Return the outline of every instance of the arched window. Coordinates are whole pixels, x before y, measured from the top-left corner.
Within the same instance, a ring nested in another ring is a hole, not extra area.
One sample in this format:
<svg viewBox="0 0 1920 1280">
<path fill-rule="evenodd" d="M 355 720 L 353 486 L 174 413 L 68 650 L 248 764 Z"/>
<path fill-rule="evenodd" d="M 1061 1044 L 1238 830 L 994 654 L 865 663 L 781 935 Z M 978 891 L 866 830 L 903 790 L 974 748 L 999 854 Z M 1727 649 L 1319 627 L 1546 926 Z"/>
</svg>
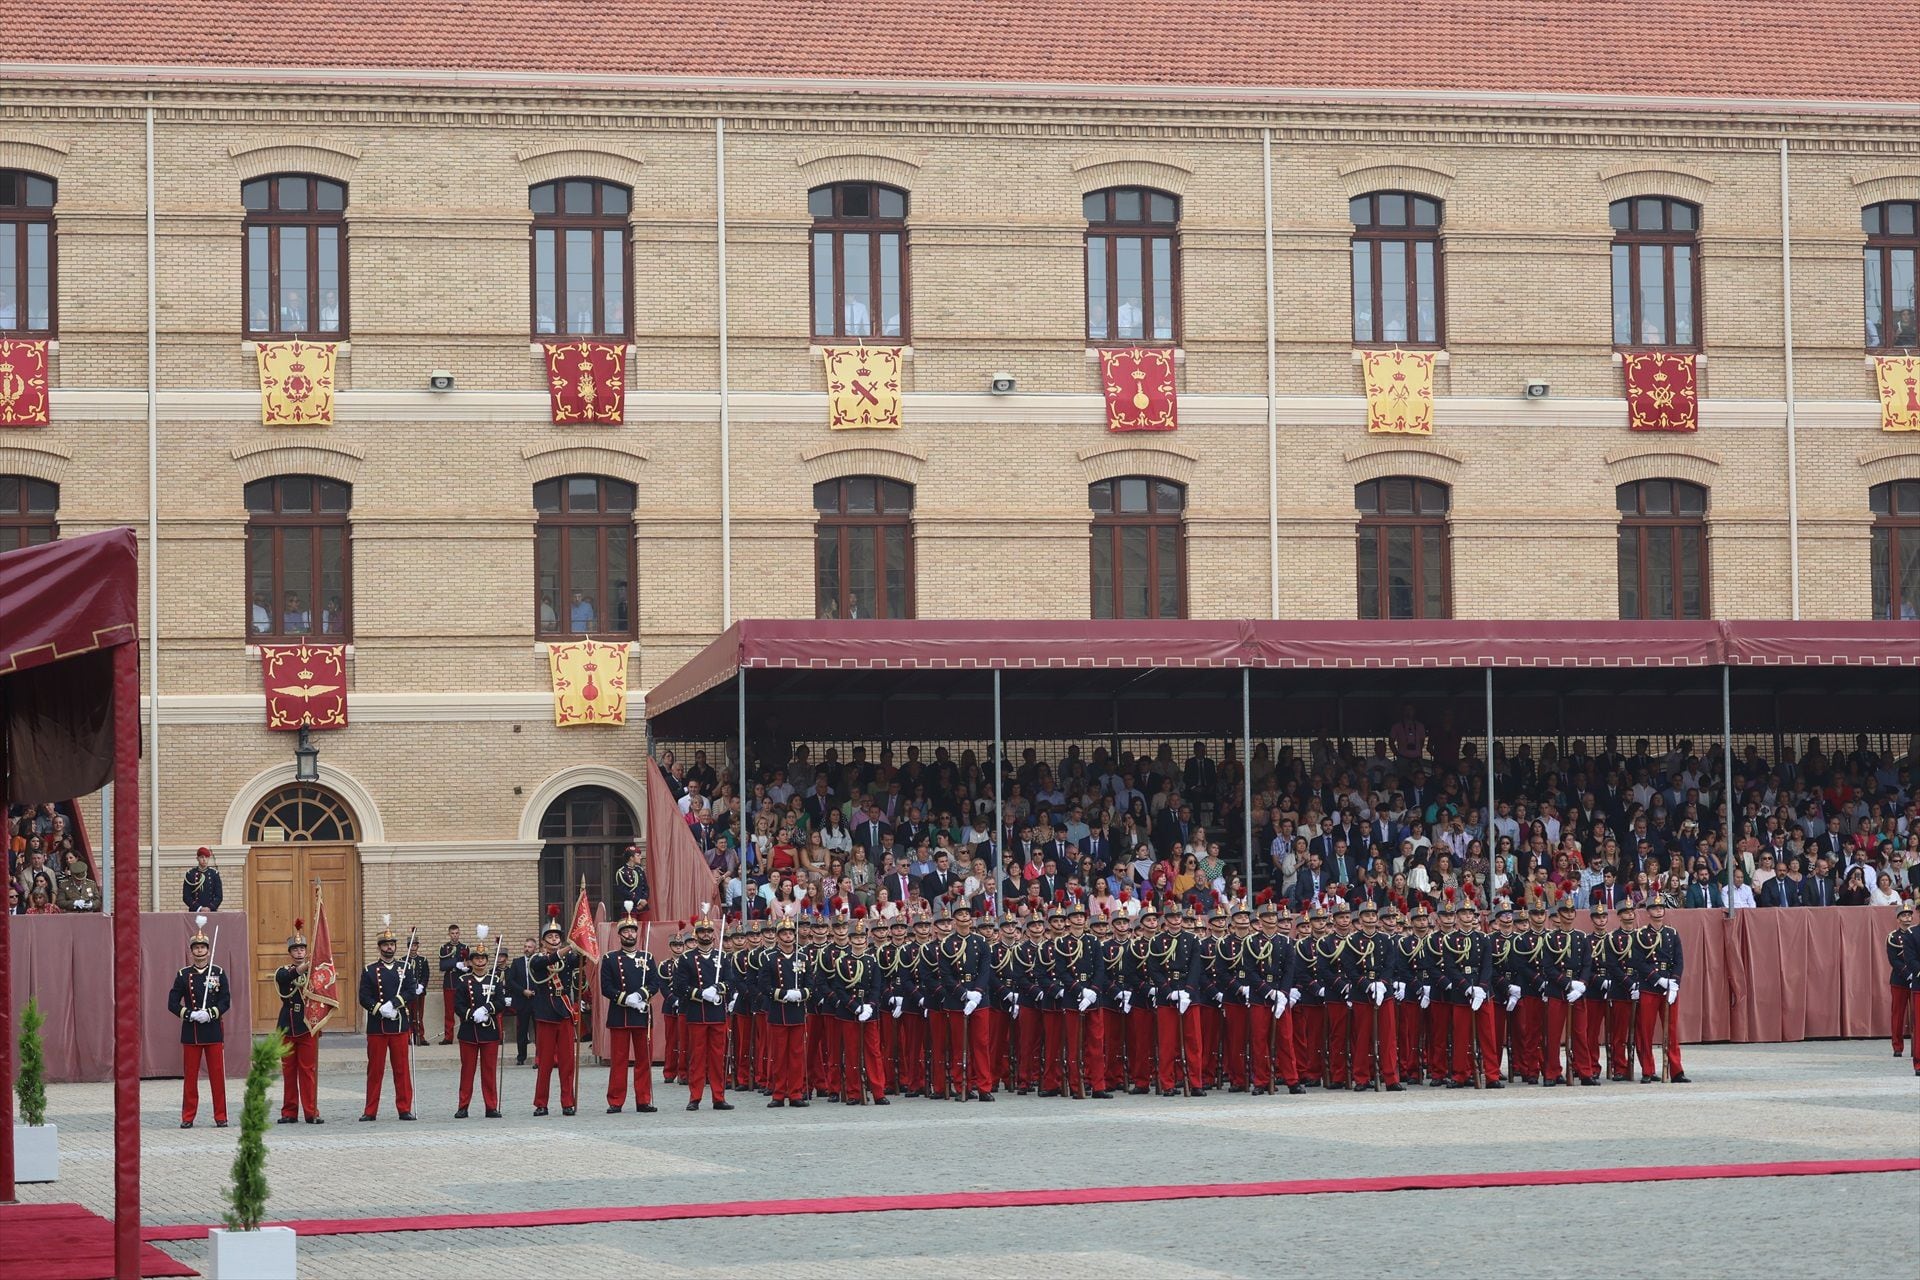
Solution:
<svg viewBox="0 0 1920 1280">
<path fill-rule="evenodd" d="M 0 553 L 54 541 L 58 535 L 56 519 L 59 496 L 58 487 L 52 483 L 29 477 L 0 475 Z"/>
<path fill-rule="evenodd" d="M 1873 351 L 1891 351 L 1920 346 L 1920 322 L 1916 316 L 1916 259 L 1920 257 L 1920 201 L 1890 201 L 1865 207 L 1861 216 L 1868 243 L 1864 246 L 1866 346 Z"/>
<path fill-rule="evenodd" d="M 1879 619 L 1915 620 L 1920 617 L 1920 480 L 1900 480 L 1873 486 L 1869 491 L 1870 509 L 1873 513 L 1872 542 L 1873 616 Z"/>
<path fill-rule="evenodd" d="M 1412 346 L 1439 346 L 1444 338 L 1443 290 L 1440 235 L 1442 204 L 1436 199 L 1405 192 L 1375 192 L 1350 199 L 1350 215 L 1355 228 L 1352 240 L 1353 339 L 1358 344 L 1390 344 Z"/>
<path fill-rule="evenodd" d="M 1180 619 L 1186 617 L 1184 515 L 1186 492 L 1183 485 L 1167 480 L 1138 476 L 1099 481 L 1088 487 L 1092 514 L 1090 550 L 1092 617 Z"/>
<path fill-rule="evenodd" d="M 913 488 L 903 482 L 872 476 L 858 476 L 820 482 L 814 486 L 814 505 L 818 515 L 815 540 L 817 618 L 912 618 L 914 614 L 914 573 L 912 528 Z"/>
<path fill-rule="evenodd" d="M 245 840 L 247 844 L 308 842 L 332 844 L 355 843 L 359 839 L 353 814 L 342 800 L 327 789 L 315 785 L 295 783 L 278 789 L 261 800 L 249 818 L 245 831 Z"/>
<path fill-rule="evenodd" d="M 1088 341 L 1096 342 L 1174 343 L 1179 331 L 1179 197 L 1147 188 L 1121 187 L 1090 192 L 1082 198 L 1086 223 L 1086 308 Z"/>
<path fill-rule="evenodd" d="M 241 196 L 245 213 L 243 248 L 244 321 L 249 338 L 341 340 L 347 335 L 347 285 L 346 186 L 338 182 L 299 173 L 256 178 L 243 184 Z"/>
<path fill-rule="evenodd" d="M 567 179 L 531 186 L 528 197 L 533 217 L 531 234 L 532 328 L 533 337 L 556 336 L 620 339 L 631 336 L 628 300 L 631 295 L 631 191 L 614 183 L 585 179 Z"/>
<path fill-rule="evenodd" d="M 807 200 L 812 219 L 811 252 L 812 335 L 816 339 L 906 339 L 908 331 L 907 193 L 879 184 L 849 182 L 813 188 Z"/>
<path fill-rule="evenodd" d="M 1619 613 L 1622 619 L 1701 619 L 1708 616 L 1708 590 L 1705 516 L 1708 490 L 1700 486 L 1671 479 L 1651 479 L 1617 486 L 1616 499 L 1621 518 L 1618 537 Z"/>
<path fill-rule="evenodd" d="M 550 638 L 631 637 L 635 634 L 632 580 L 636 487 L 629 482 L 588 475 L 574 475 L 538 482 L 533 489 L 536 512 L 536 635 Z"/>
<path fill-rule="evenodd" d="M 1431 619 L 1451 617 L 1451 595 L 1448 517 L 1450 498 L 1448 486 L 1434 481 L 1409 477 L 1389 477 L 1356 485 L 1358 617 L 1362 619 Z"/>
<path fill-rule="evenodd" d="M 341 642 L 351 635 L 350 523 L 351 489 L 339 481 L 313 476 L 282 476 L 250 482 L 243 491 L 247 510 L 248 636 L 270 640 L 316 637 Z"/>
<path fill-rule="evenodd" d="M 1697 306 L 1699 279 L 1698 208 L 1687 202 L 1661 197 L 1638 197 L 1612 202 L 1608 213 L 1615 235 L 1612 247 L 1613 334 L 1616 347 L 1656 347 L 1693 349 L 1698 347 Z"/>
<path fill-rule="evenodd" d="M 607 891 L 614 886 L 613 871 L 625 861 L 625 848 L 635 842 L 637 833 L 633 812 L 622 798 L 607 788 L 589 786 L 572 789 L 554 800 L 541 819 L 538 836 L 545 842 L 540 858 L 540 902 L 561 905 L 563 915 L 569 911 L 583 876 L 591 902 L 607 901 Z"/>
<path fill-rule="evenodd" d="M 51 338 L 57 329 L 55 204 L 57 187 L 53 179 L 22 171 L 0 170 L 0 334 Z"/>
</svg>

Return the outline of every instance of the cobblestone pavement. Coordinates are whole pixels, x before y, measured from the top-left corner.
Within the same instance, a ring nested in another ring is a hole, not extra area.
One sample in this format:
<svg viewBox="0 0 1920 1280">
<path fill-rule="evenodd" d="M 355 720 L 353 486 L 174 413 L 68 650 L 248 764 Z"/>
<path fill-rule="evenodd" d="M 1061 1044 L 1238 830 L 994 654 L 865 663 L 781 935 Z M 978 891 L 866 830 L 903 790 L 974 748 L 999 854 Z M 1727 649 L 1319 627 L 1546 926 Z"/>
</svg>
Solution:
<svg viewBox="0 0 1920 1280">
<path fill-rule="evenodd" d="M 768 1112 L 752 1093 L 730 1114 L 684 1112 L 685 1089 L 657 1086 L 658 1115 L 604 1114 L 605 1070 L 583 1065 L 579 1116 L 531 1117 L 531 1069 L 505 1068 L 505 1119 L 454 1121 L 455 1051 L 419 1051 L 415 1125 L 393 1120 L 390 1093 L 378 1124 L 357 1124 L 365 1061 L 358 1041 L 329 1036 L 321 1062 L 323 1126 L 270 1129 L 271 1216 L 289 1218 L 472 1212 L 797 1197 L 1756 1161 L 1920 1157 L 1920 1082 L 1877 1041 L 1688 1048 L 1689 1085 L 1323 1095 L 1089 1102 L 1006 1097 L 991 1105 L 901 1100 L 886 1110 L 818 1104 L 804 1111 Z M 303 1276 L 475 1277 L 537 1275 L 768 1276 L 1117 1276 L 1196 1277 L 1288 1274 L 1458 1275 L 1470 1254 L 1476 1276 L 1637 1274 L 1913 1276 L 1920 1253 L 1920 1173 L 1834 1177 L 1189 1201 L 1136 1205 L 791 1217 L 309 1238 L 300 1244 Z M 177 1127 L 178 1081 L 143 1084 L 143 1211 L 147 1223 L 216 1222 L 236 1128 Z M 111 1090 L 105 1084 L 52 1086 L 48 1112 L 62 1128 L 63 1181 L 21 1190 L 22 1199 L 75 1201 L 111 1214 Z M 204 1265 L 204 1243 L 165 1246 L 191 1265 Z"/>
</svg>

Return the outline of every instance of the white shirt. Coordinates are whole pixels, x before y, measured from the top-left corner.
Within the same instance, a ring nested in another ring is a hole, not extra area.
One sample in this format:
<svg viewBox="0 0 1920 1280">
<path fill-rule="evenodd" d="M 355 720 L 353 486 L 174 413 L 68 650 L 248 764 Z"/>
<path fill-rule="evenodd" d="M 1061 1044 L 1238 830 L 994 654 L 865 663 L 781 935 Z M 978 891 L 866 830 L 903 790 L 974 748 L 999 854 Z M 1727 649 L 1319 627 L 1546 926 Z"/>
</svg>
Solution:
<svg viewBox="0 0 1920 1280">
<path fill-rule="evenodd" d="M 1750 884 L 1741 884 L 1733 889 L 1730 900 L 1732 908 L 1753 908 L 1757 906 L 1753 888 Z"/>
</svg>

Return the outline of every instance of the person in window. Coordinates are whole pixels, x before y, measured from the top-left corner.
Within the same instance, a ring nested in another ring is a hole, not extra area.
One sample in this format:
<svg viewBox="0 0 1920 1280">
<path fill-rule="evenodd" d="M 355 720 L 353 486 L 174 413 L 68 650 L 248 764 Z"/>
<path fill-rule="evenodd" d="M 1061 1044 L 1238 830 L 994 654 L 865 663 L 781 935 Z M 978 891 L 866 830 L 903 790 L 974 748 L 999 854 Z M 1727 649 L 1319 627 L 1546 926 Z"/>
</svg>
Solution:
<svg viewBox="0 0 1920 1280">
<path fill-rule="evenodd" d="M 264 298 L 256 297 L 250 305 L 249 314 L 249 332 L 264 332 L 270 328 L 270 311 Z M 0 323 L 0 327 L 8 327 L 4 323 Z"/>
<path fill-rule="evenodd" d="M 868 336 L 871 332 L 870 311 L 866 300 L 855 297 L 848 297 L 845 303 L 845 335 L 850 336 Z"/>
<path fill-rule="evenodd" d="M 551 594 L 543 593 L 540 600 L 540 628 L 543 633 L 550 633 L 558 629 L 558 616 L 554 598 Z"/>
<path fill-rule="evenodd" d="M 282 619 L 282 633 L 290 635 L 301 635 L 310 632 L 311 617 L 301 597 L 295 593 L 290 592 L 285 595 Z"/>
<path fill-rule="evenodd" d="M 570 631 L 574 634 L 586 634 L 595 629 L 595 609 L 591 599 L 584 591 L 574 591 L 570 610 Z"/>
<path fill-rule="evenodd" d="M 272 623 L 270 599 L 266 592 L 254 592 L 250 613 L 250 627 L 254 634 L 266 634 L 272 631 Z"/>
<path fill-rule="evenodd" d="M 320 294 L 318 311 L 319 327 L 321 332 L 338 332 L 340 326 L 341 314 L 339 293 L 337 289 L 323 289 Z"/>
<path fill-rule="evenodd" d="M 304 331 L 307 327 L 308 304 L 305 289 L 285 289 L 282 294 L 280 313 L 280 327 L 284 332 L 295 333 Z"/>
<path fill-rule="evenodd" d="M 323 635 L 340 635 L 343 630 L 343 616 L 340 597 L 329 597 L 322 611 L 321 628 Z"/>
<path fill-rule="evenodd" d="M 594 332 L 593 297 L 591 291 L 580 291 L 577 295 L 569 298 L 569 333 L 586 334 Z"/>
</svg>

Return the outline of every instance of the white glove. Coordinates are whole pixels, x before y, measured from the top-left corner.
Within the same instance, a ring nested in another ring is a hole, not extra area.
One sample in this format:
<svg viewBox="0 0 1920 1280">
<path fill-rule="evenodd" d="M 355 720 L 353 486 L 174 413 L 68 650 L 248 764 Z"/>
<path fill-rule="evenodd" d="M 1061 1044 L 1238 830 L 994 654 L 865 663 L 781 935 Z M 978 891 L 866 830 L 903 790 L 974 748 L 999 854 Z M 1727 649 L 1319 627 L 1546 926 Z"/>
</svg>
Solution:
<svg viewBox="0 0 1920 1280">
<path fill-rule="evenodd" d="M 716 1005 L 721 1004 L 721 998 L 716 988 L 712 986 L 706 986 L 699 994 L 702 1001 Z"/>
<path fill-rule="evenodd" d="M 1394 998 L 1399 1001 L 1404 1001 L 1407 997 L 1407 984 L 1403 981 L 1396 981 L 1393 985 Z"/>
<path fill-rule="evenodd" d="M 1020 1015 L 1020 1007 L 1017 1002 L 1010 1006 L 1009 1015 L 1010 1019 L 1016 1021 Z"/>
<path fill-rule="evenodd" d="M 1569 983 L 1566 1000 L 1569 1005 L 1577 1003 L 1582 997 L 1587 989 L 1585 983 L 1575 980 Z"/>
<path fill-rule="evenodd" d="M 1323 999 L 1327 996 L 1327 987 L 1323 984 L 1316 988 L 1316 995 Z"/>
<path fill-rule="evenodd" d="M 859 1023 L 864 1023 L 870 1020 L 873 1014 L 873 1009 L 871 1005 L 863 1003 L 858 1007 L 857 1014 L 857 1019 Z"/>
<path fill-rule="evenodd" d="M 799 1003 L 802 999 L 802 992 L 797 988 L 788 988 L 782 994 L 783 1001 L 790 1003 Z"/>
<path fill-rule="evenodd" d="M 1273 1008 L 1273 1015 L 1276 1020 L 1283 1015 L 1287 1006 L 1287 998 L 1285 992 L 1276 990 L 1271 997 Z"/>
<path fill-rule="evenodd" d="M 1189 993 L 1183 990 L 1175 993 L 1175 1000 L 1182 1016 L 1187 1012 L 1191 1002 L 1191 998 Z"/>
<path fill-rule="evenodd" d="M 382 1002 L 376 1010 L 384 1020 L 395 1020 L 399 1014 L 396 1007 L 392 1002 Z"/>
<path fill-rule="evenodd" d="M 1629 993 L 1629 999 L 1637 1002 L 1641 995 L 1640 987 L 1636 984 L 1631 987 Z"/>
<path fill-rule="evenodd" d="M 625 1006 L 637 1011 L 642 1009 L 645 1003 L 639 992 L 627 993 L 622 1002 Z"/>
<path fill-rule="evenodd" d="M 738 998 L 738 994 L 736 993 L 728 997 L 726 1004 L 727 1013 L 731 1014 L 736 1011 Z"/>
<path fill-rule="evenodd" d="M 1297 987 L 1293 987 L 1288 993 L 1288 1003 L 1296 1005 L 1302 1000 L 1302 991 Z"/>
<path fill-rule="evenodd" d="M 1386 984 L 1377 981 L 1369 985 L 1369 993 L 1376 1008 L 1384 1003 L 1387 992 Z"/>
<path fill-rule="evenodd" d="M 1513 1013 L 1517 1006 L 1519 999 L 1518 988 L 1510 986 L 1509 989 L 1510 993 L 1505 1004 L 1505 1008 L 1508 1013 Z"/>
<path fill-rule="evenodd" d="M 1469 987 L 1468 993 L 1470 1004 L 1470 1009 L 1475 1012 L 1480 1008 L 1487 998 L 1487 993 L 1484 989 L 1477 987 Z"/>
<path fill-rule="evenodd" d="M 504 997 L 504 1008 L 511 1009 L 514 1005 L 514 1000 L 512 996 Z"/>
<path fill-rule="evenodd" d="M 1123 990 L 1118 993 L 1118 1002 L 1123 1013 L 1130 1013 L 1131 1009 L 1132 992 L 1129 990 Z"/>
<path fill-rule="evenodd" d="M 970 990 L 965 993 L 963 1016 L 970 1016 L 975 1012 L 982 1000 L 982 992 Z"/>
<path fill-rule="evenodd" d="M 1677 1002 L 1679 991 L 1679 986 L 1675 983 L 1669 982 L 1667 986 L 1667 992 L 1666 999 L 1668 1004 L 1672 1005 Z"/>
<path fill-rule="evenodd" d="M 469 972 L 469 965 L 463 961 L 456 961 L 456 970 L 460 972 Z"/>
<path fill-rule="evenodd" d="M 1081 989 L 1078 1001 L 1078 1012 L 1084 1013 L 1097 1001 L 1098 995 L 1091 987 L 1085 987 Z"/>
<path fill-rule="evenodd" d="M 1250 987 L 1246 985 L 1241 985 L 1238 989 L 1240 997 L 1244 1000 L 1248 1000 L 1251 998 Z"/>
<path fill-rule="evenodd" d="M 479 1024 L 484 1024 L 490 1021 L 490 1014 L 488 1010 L 485 1006 L 475 1007 L 470 1016 L 472 1021 Z"/>
<path fill-rule="evenodd" d="M 1427 985 L 1423 985 L 1420 989 L 1419 1002 L 1419 1007 L 1424 1010 L 1429 1008 L 1431 999 L 1431 987 Z"/>
<path fill-rule="evenodd" d="M 416 984 L 413 995 L 420 996 L 424 995 L 425 991 L 424 985 Z"/>
<path fill-rule="evenodd" d="M 1665 977 L 1661 977 L 1655 981 L 1655 986 L 1663 991 L 1669 989 L 1672 985 L 1671 980 Z"/>
<path fill-rule="evenodd" d="M 897 1019 L 901 1017 L 903 1013 L 904 1001 L 903 997 L 896 996 L 891 998 L 892 1012 L 892 1016 Z"/>
<path fill-rule="evenodd" d="M 206 1023 L 210 1021 L 210 1015 L 208 1011 L 204 1009 L 195 1009 L 189 1015 L 191 1020 L 197 1023 Z"/>
</svg>

